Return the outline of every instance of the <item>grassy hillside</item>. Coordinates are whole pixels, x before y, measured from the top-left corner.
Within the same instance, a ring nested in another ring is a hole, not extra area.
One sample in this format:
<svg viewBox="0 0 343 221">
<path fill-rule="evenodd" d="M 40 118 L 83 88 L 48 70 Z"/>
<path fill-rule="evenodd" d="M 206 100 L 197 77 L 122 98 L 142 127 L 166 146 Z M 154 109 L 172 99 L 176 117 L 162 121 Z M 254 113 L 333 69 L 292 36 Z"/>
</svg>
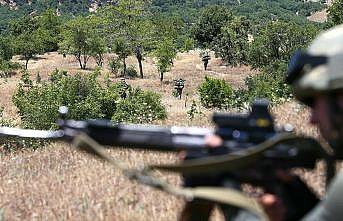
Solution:
<svg viewBox="0 0 343 221">
<path fill-rule="evenodd" d="M 167 221 L 176 220 L 183 204 L 183 200 L 135 183 L 128 180 L 118 171 L 101 162 L 74 150 L 71 146 L 63 143 L 55 143 L 35 150 L 26 149 L 9 152 L 0 151 L 0 209 L 5 220 L 119 220 L 123 221 L 138 220 L 163 220 Z M 195 119 L 190 121 L 186 112 L 190 108 L 191 100 L 197 99 L 197 87 L 206 75 L 213 76 L 227 80 L 236 88 L 243 86 L 243 80 L 246 76 L 257 74 L 245 66 L 233 68 L 222 66 L 220 59 L 211 59 L 208 71 L 204 72 L 198 51 L 192 51 L 178 55 L 171 72 L 166 74 L 164 84 L 160 83 L 153 59 L 149 58 L 143 63 L 147 79 L 128 80 L 129 84 L 152 90 L 161 94 L 168 113 L 168 119 L 162 122 L 155 122 L 164 125 L 186 125 L 211 126 L 209 118 L 213 110 L 200 109 L 205 115 L 197 115 Z M 317 131 L 306 123 L 309 115 L 308 110 L 293 101 L 276 107 L 273 110 L 278 124 L 293 123 L 300 132 L 317 136 Z M 67 70 L 73 73 L 80 72 L 76 61 L 71 57 L 64 58 L 56 53 L 51 53 L 40 56 L 29 64 L 32 80 L 38 71 L 43 80 L 47 79 L 49 73 L 56 68 Z M 147 151 L 137 151 L 117 149 L 108 151 L 112 157 L 128 163 L 131 167 L 138 167 L 143 164 L 176 162 L 178 158 L 175 154 L 169 154 L 151 153 Z M 11 101 L 11 96 L 20 78 L 19 74 L 7 79 L 0 79 L 0 106 L 4 106 L 4 117 L 16 122 L 20 122 L 15 108 Z M 297 171 L 322 195 L 323 189 L 323 168 L 320 164 L 317 169 L 311 172 Z M 172 96 L 172 80 L 178 78 L 186 79 L 185 96 L 180 100 Z M 180 177 L 164 173 L 162 178 L 173 184 L 181 184 Z M 222 220 L 221 214 L 216 212 L 211 220 Z M 92 60 L 90 68 L 84 72 L 92 71 L 96 64 Z M 129 58 L 129 64 L 135 64 L 134 58 Z M 120 79 L 112 78 L 113 82 Z M 158 172 L 157 176 L 163 175 Z"/>
</svg>

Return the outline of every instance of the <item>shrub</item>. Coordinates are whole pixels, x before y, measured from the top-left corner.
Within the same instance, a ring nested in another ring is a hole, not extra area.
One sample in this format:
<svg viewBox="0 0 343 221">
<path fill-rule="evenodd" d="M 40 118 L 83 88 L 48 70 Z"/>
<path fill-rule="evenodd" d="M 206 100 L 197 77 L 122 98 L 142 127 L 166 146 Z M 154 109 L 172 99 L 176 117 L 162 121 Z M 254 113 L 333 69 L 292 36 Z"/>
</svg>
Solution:
<svg viewBox="0 0 343 221">
<path fill-rule="evenodd" d="M 244 90 L 241 89 L 234 92 L 233 106 L 238 107 L 242 107 L 246 103 L 250 103 L 254 100 L 260 98 L 266 98 L 273 103 L 277 103 L 288 98 L 292 96 L 290 87 L 286 84 L 284 78 L 284 74 L 286 71 L 287 64 L 283 62 L 274 62 L 274 63 L 263 69 L 261 73 L 254 76 L 250 76 L 245 79 L 245 84 L 248 88 Z"/>
<path fill-rule="evenodd" d="M 226 108 L 229 106 L 233 91 L 232 90 L 231 86 L 223 80 L 221 79 L 217 79 L 206 76 L 204 81 L 202 83 L 198 89 L 198 91 L 200 95 L 200 100 L 202 105 L 207 108 Z"/>
<path fill-rule="evenodd" d="M 0 144 L 1 150 L 7 151 L 11 151 L 15 150 L 29 147 L 35 149 L 41 146 L 47 142 L 40 140 L 28 138 L 12 137 L 0 137 Z M 0 106 L 0 126 L 3 127 L 13 127 L 17 126 L 12 120 L 4 118 L 3 115 L 4 108 Z"/>
<path fill-rule="evenodd" d="M 9 61 L 3 60 L 0 57 L 0 78 L 3 78 L 10 77 L 15 74 L 15 71 L 21 68 L 21 65 L 17 63 Z"/>
<path fill-rule="evenodd" d="M 126 70 L 125 77 L 133 78 L 137 78 L 138 77 L 138 73 L 134 66 L 129 66 Z"/>
<path fill-rule="evenodd" d="M 0 106 L 0 126 L 3 127 L 14 127 L 15 125 L 11 120 L 7 119 L 6 120 L 3 116 L 4 107 Z"/>
<path fill-rule="evenodd" d="M 54 72 L 52 77 L 53 81 L 51 82 L 46 82 L 41 85 L 35 85 L 25 89 L 22 84 L 19 84 L 17 91 L 13 97 L 14 104 L 18 107 L 20 115 L 22 119 L 24 127 L 39 129 L 51 129 L 55 127 L 55 123 L 58 117 L 58 111 L 59 106 L 64 105 L 69 107 L 69 117 L 75 119 L 97 118 L 102 117 L 101 107 L 98 103 L 97 98 L 101 97 L 100 85 L 96 80 L 97 74 L 93 74 L 85 76 L 78 74 L 74 76 L 69 75 L 65 76 L 63 72 Z"/>
<path fill-rule="evenodd" d="M 147 92 L 137 89 L 130 89 L 128 98 L 124 99 L 120 96 L 122 92 L 122 87 L 120 83 L 112 84 L 108 86 L 102 86 L 99 82 L 98 78 L 99 72 L 85 75 L 77 74 L 74 76 L 69 75 L 64 72 L 56 71 L 51 76 L 52 81 L 34 85 L 28 88 L 24 87 L 22 83 L 19 84 L 16 92 L 12 99 L 19 111 L 24 127 L 39 129 L 52 129 L 56 127 L 55 123 L 58 118 L 58 109 L 60 105 L 69 106 L 69 118 L 79 120 L 94 118 L 120 119 L 125 122 L 128 116 L 127 122 L 150 122 L 157 119 L 163 119 L 166 117 L 165 110 L 158 95 L 152 92 Z"/>
<path fill-rule="evenodd" d="M 99 101 L 101 105 L 103 114 L 104 114 L 104 118 L 109 119 L 113 118 L 112 117 L 115 113 L 117 104 L 121 98 L 121 94 L 122 94 L 124 89 L 122 84 L 120 82 L 116 82 L 118 83 L 110 84 L 105 88 L 103 89 L 102 94 L 102 95 Z"/>
<path fill-rule="evenodd" d="M 25 85 L 32 86 L 33 83 L 31 79 L 30 78 L 30 74 L 27 70 L 23 70 L 22 73 L 21 79 L 20 79 Z"/>
<path fill-rule="evenodd" d="M 115 58 L 113 58 L 109 60 L 108 65 L 109 68 L 112 74 L 114 74 L 116 76 L 120 73 L 120 69 L 122 69 L 122 65 L 123 66 L 120 60 L 121 59 Z"/>
<path fill-rule="evenodd" d="M 196 100 L 192 100 L 192 104 L 190 108 L 187 112 L 187 114 L 190 120 L 193 120 L 197 115 L 202 116 L 204 115 L 200 109 L 198 107 L 195 101 Z"/>
<path fill-rule="evenodd" d="M 149 91 L 143 91 L 139 89 L 133 89 L 130 91 L 127 99 L 122 99 L 117 103 L 116 110 L 111 120 L 118 122 L 141 123 L 150 123 L 158 119 L 166 119 L 166 112 L 164 107 L 161 103 L 161 96 L 153 92 Z"/>
</svg>

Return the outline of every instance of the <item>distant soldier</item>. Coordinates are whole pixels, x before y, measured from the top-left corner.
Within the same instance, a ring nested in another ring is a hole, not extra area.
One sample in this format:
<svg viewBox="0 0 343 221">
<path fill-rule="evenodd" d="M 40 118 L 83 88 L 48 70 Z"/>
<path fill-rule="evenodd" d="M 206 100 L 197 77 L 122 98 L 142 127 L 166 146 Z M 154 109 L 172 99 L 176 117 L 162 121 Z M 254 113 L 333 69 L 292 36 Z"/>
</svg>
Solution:
<svg viewBox="0 0 343 221">
<path fill-rule="evenodd" d="M 119 85 L 121 86 L 121 90 L 120 95 L 122 99 L 126 99 L 127 97 L 127 92 L 130 86 L 129 83 L 128 85 L 125 78 L 120 78 L 120 80 Z"/>
<path fill-rule="evenodd" d="M 208 63 L 211 58 L 209 54 L 207 53 L 206 52 L 204 56 L 202 56 L 202 60 L 204 64 L 204 68 L 206 72 L 208 64 Z"/>
<path fill-rule="evenodd" d="M 176 90 L 179 97 L 179 99 L 181 99 L 183 90 L 185 85 L 185 80 L 184 80 L 180 78 L 181 79 L 175 80 L 174 81 L 174 89 Z"/>
</svg>

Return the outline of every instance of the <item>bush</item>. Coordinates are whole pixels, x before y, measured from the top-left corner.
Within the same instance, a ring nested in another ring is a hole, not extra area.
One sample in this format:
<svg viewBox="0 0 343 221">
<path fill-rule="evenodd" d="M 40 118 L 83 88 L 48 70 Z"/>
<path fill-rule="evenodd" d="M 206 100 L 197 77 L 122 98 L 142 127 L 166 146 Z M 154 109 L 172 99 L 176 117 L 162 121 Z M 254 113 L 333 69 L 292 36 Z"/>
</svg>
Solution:
<svg viewBox="0 0 343 221">
<path fill-rule="evenodd" d="M 230 104 L 233 93 L 231 86 L 223 80 L 221 79 L 217 79 L 206 76 L 204 81 L 202 83 L 198 89 L 198 91 L 200 94 L 200 100 L 202 105 L 207 108 L 221 108 L 219 109 L 227 108 Z"/>
<path fill-rule="evenodd" d="M 13 102 L 17 107 L 23 123 L 23 126 L 36 129 L 52 129 L 56 127 L 55 123 L 58 118 L 58 109 L 60 105 L 69 106 L 69 118 L 77 120 L 81 120 L 93 118 L 106 118 L 110 119 L 114 116 L 123 116 L 120 121 L 125 121 L 127 116 L 129 116 L 128 122 L 150 122 L 156 119 L 163 119 L 166 117 L 164 108 L 161 104 L 160 97 L 152 92 L 145 92 L 137 89 L 130 93 L 128 99 L 122 99 L 120 95 L 122 89 L 119 84 L 111 84 L 107 87 L 100 84 L 97 78 L 99 74 L 98 72 L 85 75 L 77 74 L 74 76 L 67 75 L 63 72 L 54 71 L 52 78 L 55 80 L 49 82 L 45 82 L 41 84 L 33 85 L 29 88 L 25 87 L 20 83 L 13 98 Z M 133 110 L 136 114 L 131 114 Z"/>
<path fill-rule="evenodd" d="M 109 59 L 108 66 L 112 74 L 114 74 L 116 76 L 120 73 L 120 69 L 122 69 L 122 65 L 123 66 L 120 60 L 121 59 L 116 58 L 112 58 L 110 61 Z"/>
<path fill-rule="evenodd" d="M 134 78 L 138 77 L 138 73 L 135 68 L 134 66 L 129 66 L 126 70 L 125 77 Z"/>
<path fill-rule="evenodd" d="M 35 149 L 45 144 L 46 142 L 44 141 L 30 138 L 10 137 L 0 137 L 0 146 L 2 151 L 11 151 L 24 148 L 28 148 L 29 147 Z M 0 126 L 3 127 L 15 127 L 17 126 L 12 120 L 4 118 L 3 115 L 4 108 L 0 106 Z"/>
<path fill-rule="evenodd" d="M 104 118 L 107 119 L 111 119 L 114 114 L 115 114 L 117 106 L 117 104 L 121 98 L 121 96 L 124 90 L 125 90 L 121 82 L 116 82 L 118 83 L 110 84 L 103 90 L 102 95 L 99 101 L 100 102 L 102 107 L 102 111 L 104 114 Z"/>
<path fill-rule="evenodd" d="M 256 99 L 261 98 L 266 98 L 273 103 L 277 103 L 281 101 L 291 97 L 291 90 L 289 86 L 285 83 L 284 76 L 285 71 L 286 73 L 287 64 L 283 62 L 274 62 L 274 63 L 265 68 L 260 74 L 254 76 L 250 76 L 245 79 L 245 84 L 247 87 L 247 89 L 242 89 L 234 91 L 234 97 L 232 105 L 236 107 L 242 107 L 246 103 L 250 103 Z"/>
<path fill-rule="evenodd" d="M 31 79 L 30 78 L 30 74 L 27 70 L 23 70 L 22 72 L 21 79 L 20 79 L 23 84 L 28 86 L 32 86 L 33 83 Z"/>
<path fill-rule="evenodd" d="M 130 91 L 127 99 L 122 99 L 117 103 L 116 110 L 111 120 L 118 122 L 141 123 L 150 123 L 158 119 L 166 119 L 166 112 L 164 107 L 161 103 L 161 96 L 153 92 L 149 91 L 143 91 L 139 89 L 133 89 Z"/>
<path fill-rule="evenodd" d="M 3 78 L 10 77 L 16 73 L 14 72 L 22 67 L 20 64 L 14 62 L 3 60 L 0 57 L 0 78 Z"/>
<path fill-rule="evenodd" d="M 193 120 L 197 115 L 201 116 L 205 116 L 204 115 L 200 109 L 198 107 L 195 101 L 196 100 L 192 100 L 192 104 L 190 108 L 187 112 L 187 114 L 190 120 Z"/>
<path fill-rule="evenodd" d="M 17 91 L 13 97 L 14 104 L 18 107 L 20 115 L 22 119 L 24 127 L 39 129 L 51 129 L 55 127 L 55 123 L 58 118 L 58 108 L 63 105 L 69 107 L 69 117 L 77 120 L 89 118 L 98 118 L 103 116 L 100 105 L 98 105 L 97 98 L 101 97 L 100 86 L 96 80 L 97 74 L 93 74 L 85 76 L 78 74 L 74 76 L 67 75 L 66 77 L 63 71 L 58 73 L 55 71 L 51 77 L 54 81 L 50 82 L 45 82 L 41 85 L 34 85 L 29 88 L 25 88 L 20 82 Z"/>
</svg>

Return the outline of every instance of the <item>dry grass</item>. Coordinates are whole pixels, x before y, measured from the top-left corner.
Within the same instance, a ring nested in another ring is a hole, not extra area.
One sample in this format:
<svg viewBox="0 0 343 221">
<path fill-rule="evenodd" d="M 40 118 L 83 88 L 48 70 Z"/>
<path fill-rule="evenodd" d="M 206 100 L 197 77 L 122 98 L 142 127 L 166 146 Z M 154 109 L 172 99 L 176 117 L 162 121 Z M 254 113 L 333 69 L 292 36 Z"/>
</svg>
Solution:
<svg viewBox="0 0 343 221">
<path fill-rule="evenodd" d="M 135 220 L 175 220 L 183 204 L 183 200 L 129 181 L 118 171 L 101 162 L 74 150 L 69 146 L 63 143 L 55 143 L 36 150 L 25 150 L 9 153 L 0 153 L 0 207 L 3 211 L 5 220 L 120 220 L 124 221 Z M 145 79 L 127 80 L 130 84 L 155 91 L 162 95 L 162 99 L 168 111 L 168 119 L 158 123 L 166 125 L 187 125 L 210 126 L 209 117 L 212 111 L 201 109 L 204 115 L 196 117 L 193 121 L 189 120 L 186 112 L 189 108 L 192 100 L 197 100 L 196 89 L 205 75 L 209 75 L 224 78 L 237 88 L 242 86 L 244 77 L 257 72 L 250 71 L 248 67 L 230 68 L 223 66 L 219 59 L 212 59 L 209 64 L 209 71 L 203 71 L 202 63 L 197 50 L 187 53 L 179 54 L 174 66 L 170 73 L 166 73 L 164 84 L 160 83 L 153 59 L 148 58 L 144 63 Z M 293 101 L 274 108 L 274 112 L 278 124 L 293 123 L 302 132 L 311 135 L 317 135 L 317 131 L 306 123 L 308 118 L 308 111 Z M 34 76 L 38 70 L 44 81 L 48 78 L 48 74 L 56 68 L 68 70 L 73 73 L 80 72 L 77 64 L 72 57 L 64 58 L 56 53 L 51 53 L 42 56 L 38 59 L 29 63 L 29 70 Z M 131 167 L 138 167 L 145 164 L 173 162 L 178 159 L 175 155 L 169 154 L 151 153 L 143 151 L 121 150 L 110 150 L 110 154 L 117 159 L 127 162 Z M 21 122 L 11 101 L 11 96 L 20 77 L 14 76 L 6 81 L 2 80 L 0 84 L 1 88 L 0 105 L 5 107 L 5 117 Z M 323 191 L 323 169 L 321 164 L 314 172 L 300 172 L 321 195 Z M 186 79 L 185 95 L 181 101 L 173 97 L 171 92 L 173 87 L 172 80 L 178 78 Z M 178 176 L 163 173 L 163 178 L 174 184 L 178 185 L 182 182 Z M 221 215 L 216 211 L 213 220 L 221 220 Z M 128 62 L 135 65 L 135 60 L 131 57 Z M 95 64 L 91 60 L 89 67 L 94 68 Z"/>
</svg>

